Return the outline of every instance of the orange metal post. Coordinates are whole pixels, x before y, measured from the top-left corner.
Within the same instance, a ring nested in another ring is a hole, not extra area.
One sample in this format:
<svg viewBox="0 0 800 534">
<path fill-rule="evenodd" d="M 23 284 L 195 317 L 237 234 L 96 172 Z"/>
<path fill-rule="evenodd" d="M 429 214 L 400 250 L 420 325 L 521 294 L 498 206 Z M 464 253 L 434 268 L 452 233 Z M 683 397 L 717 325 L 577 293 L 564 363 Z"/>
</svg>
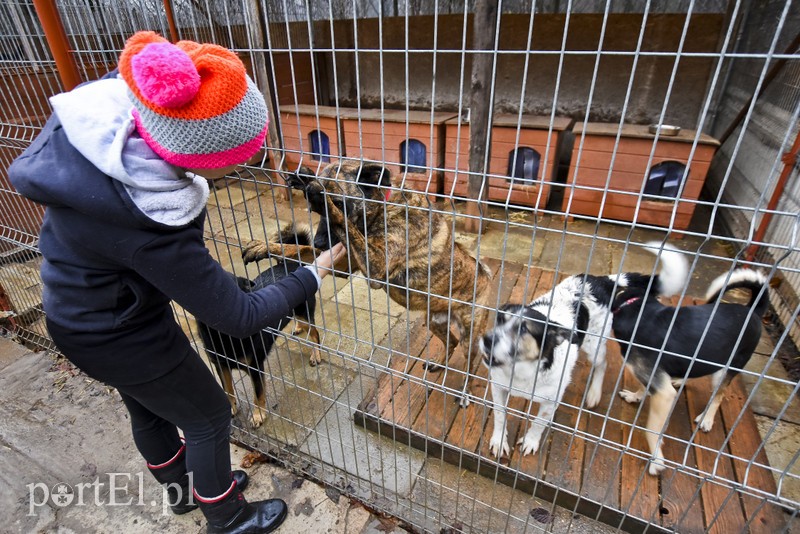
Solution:
<svg viewBox="0 0 800 534">
<path fill-rule="evenodd" d="M 177 27 L 174 16 L 174 12 L 171 0 L 163 0 L 164 5 L 168 23 L 170 34 L 170 39 L 172 43 L 176 43 L 179 39 Z"/>
<path fill-rule="evenodd" d="M 788 179 L 792 173 L 800 150 L 800 133 L 798 133 L 790 151 L 783 154 L 782 159 L 784 166 L 782 172 L 776 185 L 761 221 L 760 222 L 754 237 L 754 243 L 749 246 L 744 257 L 748 261 L 752 261 L 761 245 L 759 244 L 763 239 L 774 214 L 770 213 L 776 209 L 779 201 L 784 192 Z"/>
<path fill-rule="evenodd" d="M 75 62 L 69 51 L 69 43 L 65 32 L 54 0 L 34 0 L 35 9 L 44 30 L 45 36 L 55 61 L 58 72 L 65 90 L 69 91 L 79 84 L 82 80 Z"/>
</svg>

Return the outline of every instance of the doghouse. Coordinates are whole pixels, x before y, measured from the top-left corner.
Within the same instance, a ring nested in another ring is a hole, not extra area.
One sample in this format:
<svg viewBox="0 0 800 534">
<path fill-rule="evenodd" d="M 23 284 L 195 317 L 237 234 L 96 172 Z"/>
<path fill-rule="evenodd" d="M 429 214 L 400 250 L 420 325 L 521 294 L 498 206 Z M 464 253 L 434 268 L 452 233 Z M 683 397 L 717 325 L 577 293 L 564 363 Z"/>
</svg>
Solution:
<svg viewBox="0 0 800 534">
<path fill-rule="evenodd" d="M 499 114 L 494 116 L 491 134 L 491 154 L 489 164 L 489 176 L 486 191 L 487 199 L 541 209 L 545 208 L 550 194 L 551 182 L 555 177 L 559 152 L 564 132 L 572 125 L 572 118 L 555 118 L 551 126 L 550 116 L 539 116 L 508 114 Z M 468 196 L 470 127 L 467 119 L 452 118 L 445 123 L 446 138 L 445 161 L 444 194 L 464 198 Z"/>
<path fill-rule="evenodd" d="M 456 115 L 449 112 L 414 111 L 367 109 L 348 109 L 341 111 L 343 134 L 346 145 L 346 153 L 349 158 L 362 158 L 366 160 L 385 162 L 394 175 L 397 186 L 402 184 L 404 188 L 436 194 L 441 193 L 442 181 L 441 169 L 443 162 L 444 132 L 444 122 Z"/>
<path fill-rule="evenodd" d="M 673 211 L 675 215 L 674 228 L 681 231 L 688 228 L 712 159 L 719 144 L 718 140 L 703 134 L 699 135 L 695 152 L 688 161 L 697 132 L 682 129 L 675 135 L 660 135 L 654 148 L 655 135 L 645 125 L 622 125 L 617 153 L 613 154 L 617 135 L 620 129 L 618 124 L 596 123 L 581 123 L 575 126 L 575 144 L 562 206 L 566 215 L 582 215 L 669 227 Z M 579 150 L 582 135 L 585 135 L 582 150 Z"/>
<path fill-rule="evenodd" d="M 343 156 L 345 144 L 336 119 L 341 113 L 342 108 L 323 106 L 301 105 L 281 105 L 280 124 L 284 142 L 286 165 L 288 170 L 295 171 L 301 163 L 315 171 L 318 163 L 324 164 Z"/>
</svg>

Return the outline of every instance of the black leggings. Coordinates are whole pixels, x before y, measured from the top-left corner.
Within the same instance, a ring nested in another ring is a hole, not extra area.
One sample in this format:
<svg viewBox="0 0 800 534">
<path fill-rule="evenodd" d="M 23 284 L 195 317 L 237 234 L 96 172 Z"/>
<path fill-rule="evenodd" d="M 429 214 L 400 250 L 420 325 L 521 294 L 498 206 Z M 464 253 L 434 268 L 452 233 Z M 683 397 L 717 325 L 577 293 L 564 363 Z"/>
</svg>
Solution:
<svg viewBox="0 0 800 534">
<path fill-rule="evenodd" d="M 186 357 L 180 365 L 162 377 L 143 384 L 123 386 L 116 386 L 131 416 L 133 439 L 139 451 L 148 463 L 156 465 L 166 462 L 176 454 L 182 445 L 176 427 L 183 429 L 186 442 L 186 469 L 193 473 L 194 488 L 201 497 L 215 497 L 227 491 L 231 484 L 231 464 L 229 443 L 231 424 L 231 406 L 227 396 L 217 382 L 210 370 L 196 353 Z"/>
<path fill-rule="evenodd" d="M 231 406 L 228 398 L 208 367 L 192 347 L 170 315 L 161 320 L 173 322 L 155 324 L 149 329 L 103 333 L 84 332 L 62 327 L 48 320 L 47 325 L 52 338 L 64 355 L 89 376 L 118 390 L 130 414 L 134 442 L 145 460 L 152 465 L 162 464 L 173 458 L 182 446 L 177 428 L 182 428 L 186 442 L 185 464 L 193 474 L 194 487 L 201 497 L 215 497 L 225 492 L 231 486 L 231 470 L 229 442 L 231 425 Z M 121 379 L 144 375 L 155 378 L 133 385 Z M 168 361 L 180 362 L 168 372 L 160 371 Z M 178 329 L 178 334 L 170 335 L 170 328 Z"/>
</svg>

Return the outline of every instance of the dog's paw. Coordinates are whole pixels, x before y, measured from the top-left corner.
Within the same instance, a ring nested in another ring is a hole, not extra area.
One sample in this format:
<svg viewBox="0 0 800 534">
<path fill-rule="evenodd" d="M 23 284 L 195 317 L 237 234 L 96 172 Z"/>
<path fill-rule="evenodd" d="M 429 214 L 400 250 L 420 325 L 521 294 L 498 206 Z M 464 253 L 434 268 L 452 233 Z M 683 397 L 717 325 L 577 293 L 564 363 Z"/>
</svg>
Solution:
<svg viewBox="0 0 800 534">
<path fill-rule="evenodd" d="M 541 442 L 542 432 L 538 431 L 531 432 L 529 431 L 524 437 L 518 440 L 518 445 L 521 445 L 521 452 L 523 456 L 531 454 L 535 454 L 538 450 Z"/>
<path fill-rule="evenodd" d="M 602 394 L 602 390 L 598 389 L 590 388 L 587 393 L 586 400 L 586 407 L 590 409 L 596 407 L 599 403 L 601 399 Z"/>
<path fill-rule="evenodd" d="M 440 364 L 435 362 L 427 361 L 423 363 L 423 367 L 426 371 L 431 372 L 439 372 L 443 370 L 445 368 Z"/>
<path fill-rule="evenodd" d="M 242 258 L 245 264 L 264 259 L 268 256 L 268 246 L 266 242 L 259 240 L 254 240 L 244 245 L 242 252 Z"/>
<path fill-rule="evenodd" d="M 651 461 L 648 471 L 651 476 L 657 476 L 665 470 L 666 466 L 657 459 L 653 458 Z"/>
<path fill-rule="evenodd" d="M 499 459 L 504 454 L 507 458 L 510 454 L 510 449 L 506 435 L 499 435 L 493 434 L 489 444 L 489 448 L 492 455 Z"/>
<path fill-rule="evenodd" d="M 699 427 L 703 432 L 709 432 L 713 427 L 714 422 L 714 418 L 705 416 L 702 413 L 696 417 L 694 421 Z"/>
<path fill-rule="evenodd" d="M 638 403 L 642 400 L 643 396 L 643 390 L 641 390 L 634 392 L 627 390 L 623 390 L 619 392 L 620 397 L 627 402 L 633 404 Z"/>
<path fill-rule="evenodd" d="M 252 428 L 259 428 L 263 423 L 265 419 L 266 415 L 265 410 L 259 407 L 255 407 L 253 411 L 252 418 Z"/>
<path fill-rule="evenodd" d="M 310 355 L 309 363 L 311 367 L 315 367 L 322 362 L 322 358 L 320 352 L 320 351 L 317 347 L 313 347 L 311 353 L 311 357 Z"/>
</svg>

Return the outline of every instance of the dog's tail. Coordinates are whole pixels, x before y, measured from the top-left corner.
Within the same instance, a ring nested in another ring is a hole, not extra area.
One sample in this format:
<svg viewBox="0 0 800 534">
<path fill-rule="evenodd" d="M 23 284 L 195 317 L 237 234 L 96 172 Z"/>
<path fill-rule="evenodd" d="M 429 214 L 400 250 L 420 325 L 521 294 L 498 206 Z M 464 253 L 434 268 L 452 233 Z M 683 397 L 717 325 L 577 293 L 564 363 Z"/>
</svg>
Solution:
<svg viewBox="0 0 800 534">
<path fill-rule="evenodd" d="M 751 269 L 740 268 L 735 270 L 729 275 L 727 273 L 720 276 L 710 283 L 706 297 L 706 302 L 711 303 L 715 302 L 726 292 L 733 289 L 742 288 L 749 289 L 751 293 L 751 297 L 747 306 L 752 308 L 755 303 L 754 311 L 759 317 L 763 317 L 769 304 L 768 278 L 762 273 Z"/>
<path fill-rule="evenodd" d="M 652 253 L 659 256 L 661 267 L 660 271 L 656 278 L 654 287 L 659 295 L 668 296 L 679 294 L 684 287 L 688 278 L 689 270 L 688 262 L 683 254 L 674 246 L 664 243 L 654 241 L 644 244 L 645 248 Z"/>
<path fill-rule="evenodd" d="M 290 245 L 311 246 L 313 241 L 310 229 L 303 225 L 295 226 L 294 222 L 284 227 L 270 239 L 272 243 L 278 243 L 286 245 Z"/>
</svg>

